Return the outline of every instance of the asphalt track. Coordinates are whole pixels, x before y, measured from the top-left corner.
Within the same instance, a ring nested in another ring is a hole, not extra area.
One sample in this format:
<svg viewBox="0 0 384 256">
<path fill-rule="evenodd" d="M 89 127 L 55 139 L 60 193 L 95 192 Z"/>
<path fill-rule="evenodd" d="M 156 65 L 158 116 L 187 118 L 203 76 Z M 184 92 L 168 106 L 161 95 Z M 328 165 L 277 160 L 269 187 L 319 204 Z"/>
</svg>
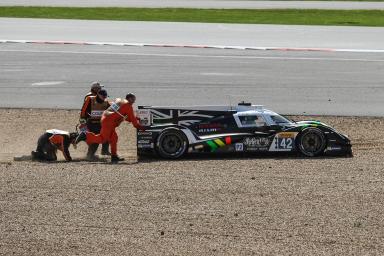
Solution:
<svg viewBox="0 0 384 256">
<path fill-rule="evenodd" d="M 262 104 L 281 113 L 300 114 L 360 115 L 383 116 L 384 82 L 384 54 L 354 53 L 257 51 L 176 48 L 97 46 L 20 44 L 1 44 L 0 49 L 0 78 L 1 107 L 79 108 L 92 80 L 98 80 L 105 84 L 111 98 L 123 96 L 128 92 L 135 92 L 138 97 L 138 104 L 149 105 L 169 105 L 232 104 L 244 100 L 257 104 Z"/>
<path fill-rule="evenodd" d="M 108 21 L 61 20 L 0 18 L 0 40 L 6 39 L 11 40 L 43 40 L 84 41 L 109 42 L 118 42 L 154 44 L 189 45 L 213 45 L 292 48 L 292 47 L 307 48 L 353 49 L 362 50 L 384 50 L 384 28 L 374 27 L 314 26 L 274 25 L 239 24 L 216 24 L 172 22 L 144 22 Z"/>
<path fill-rule="evenodd" d="M 19 19 L 0 19 L 0 39 L 84 41 L 102 41 L 183 45 L 220 45 L 273 46 L 288 49 L 305 47 L 307 51 L 266 51 L 155 47 L 137 47 L 82 45 L 16 44 L 0 43 L 0 92 L 2 96 L 0 107 L 79 108 L 91 81 L 98 80 L 105 84 L 112 98 L 124 96 L 130 90 L 138 95 L 138 104 L 149 105 L 177 105 L 234 104 L 241 100 L 265 105 L 279 112 L 291 114 L 369 115 L 383 116 L 384 76 L 384 28 L 305 26 L 244 25 L 224 24 L 138 22 Z M 353 52 L 331 52 L 332 49 L 347 49 Z M 311 51 L 312 47 L 323 50 L 318 52 Z"/>
<path fill-rule="evenodd" d="M 85 0 L 1 0 L 0 6 L 56 6 L 89 7 L 134 7 L 157 8 L 173 7 L 182 8 L 204 8 L 227 9 L 280 9 L 284 8 L 299 9 L 384 9 L 384 2 L 366 2 L 322 1 L 248 1 L 206 0 L 160 0 L 91 0 L 93 1 Z"/>
</svg>

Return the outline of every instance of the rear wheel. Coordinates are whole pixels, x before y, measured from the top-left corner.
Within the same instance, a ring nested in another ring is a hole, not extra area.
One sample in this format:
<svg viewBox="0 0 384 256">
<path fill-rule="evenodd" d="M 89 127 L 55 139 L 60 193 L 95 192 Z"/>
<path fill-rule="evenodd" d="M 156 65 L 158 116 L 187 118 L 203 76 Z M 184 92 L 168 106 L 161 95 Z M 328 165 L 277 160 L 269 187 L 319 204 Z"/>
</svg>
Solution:
<svg viewBox="0 0 384 256">
<path fill-rule="evenodd" d="M 303 130 L 298 139 L 298 146 L 299 150 L 303 155 L 311 157 L 317 156 L 323 153 L 325 149 L 326 145 L 326 139 L 324 134 L 320 129 L 314 128 L 308 128 L 304 130 Z"/>
<path fill-rule="evenodd" d="M 172 159 L 176 159 L 180 157 L 186 152 L 187 148 L 187 139 L 185 135 L 179 130 L 173 129 L 169 129 L 171 130 L 166 130 L 162 132 L 159 136 L 157 140 L 157 150 L 160 156 L 164 158 Z"/>
</svg>

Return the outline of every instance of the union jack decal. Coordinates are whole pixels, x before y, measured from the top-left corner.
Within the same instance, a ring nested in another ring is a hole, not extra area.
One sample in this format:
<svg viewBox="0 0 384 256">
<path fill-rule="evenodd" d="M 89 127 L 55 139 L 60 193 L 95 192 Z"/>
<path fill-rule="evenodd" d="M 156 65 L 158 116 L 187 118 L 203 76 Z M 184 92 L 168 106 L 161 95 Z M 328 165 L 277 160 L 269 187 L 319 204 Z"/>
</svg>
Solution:
<svg viewBox="0 0 384 256">
<path fill-rule="evenodd" d="M 158 124 L 171 123 L 179 125 L 188 126 L 189 126 L 195 123 L 200 122 L 204 120 L 209 119 L 215 116 L 216 115 L 211 115 L 206 111 L 188 110 L 166 109 L 150 109 L 151 113 L 153 117 L 153 120 L 154 124 Z"/>
</svg>

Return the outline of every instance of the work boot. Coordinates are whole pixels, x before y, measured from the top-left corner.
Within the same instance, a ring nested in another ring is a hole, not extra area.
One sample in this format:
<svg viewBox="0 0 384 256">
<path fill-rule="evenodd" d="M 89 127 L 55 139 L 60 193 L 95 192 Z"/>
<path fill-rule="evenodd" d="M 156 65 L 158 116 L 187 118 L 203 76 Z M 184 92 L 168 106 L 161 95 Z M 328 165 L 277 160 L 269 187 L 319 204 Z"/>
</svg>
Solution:
<svg viewBox="0 0 384 256">
<path fill-rule="evenodd" d="M 76 139 L 75 140 L 74 144 L 77 144 L 82 141 L 86 141 L 86 132 L 80 132 Z"/>
<path fill-rule="evenodd" d="M 45 160 L 45 158 L 44 154 L 38 151 L 32 151 L 31 153 L 32 161 L 36 160 L 38 161 Z"/>
<path fill-rule="evenodd" d="M 124 161 L 125 159 L 124 158 L 120 158 L 120 157 L 116 155 L 112 155 L 111 158 L 111 163 L 118 163 L 120 161 Z"/>
<path fill-rule="evenodd" d="M 90 156 L 91 156 L 91 157 L 95 155 L 97 150 L 99 146 L 99 144 L 90 144 L 89 146 L 88 144 L 87 157 Z"/>
<path fill-rule="evenodd" d="M 110 156 L 111 154 L 109 151 L 109 143 L 104 143 L 102 144 L 101 155 L 103 155 Z"/>
<path fill-rule="evenodd" d="M 34 151 L 32 151 L 31 154 L 32 160 L 39 160 L 39 156 L 38 152 Z"/>
<path fill-rule="evenodd" d="M 94 162 L 98 161 L 101 159 L 96 155 L 87 155 L 86 158 L 87 161 Z"/>
</svg>

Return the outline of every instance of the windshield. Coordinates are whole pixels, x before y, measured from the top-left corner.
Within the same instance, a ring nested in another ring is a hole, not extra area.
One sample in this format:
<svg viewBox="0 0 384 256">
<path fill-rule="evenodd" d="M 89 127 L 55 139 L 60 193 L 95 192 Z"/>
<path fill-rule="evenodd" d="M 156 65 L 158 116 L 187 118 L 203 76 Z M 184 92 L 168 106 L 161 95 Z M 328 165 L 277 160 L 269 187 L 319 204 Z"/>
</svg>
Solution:
<svg viewBox="0 0 384 256">
<path fill-rule="evenodd" d="M 272 115 L 270 116 L 274 123 L 275 122 L 276 124 L 287 123 L 291 123 L 293 122 L 288 119 L 282 116 L 278 115 Z"/>
</svg>

